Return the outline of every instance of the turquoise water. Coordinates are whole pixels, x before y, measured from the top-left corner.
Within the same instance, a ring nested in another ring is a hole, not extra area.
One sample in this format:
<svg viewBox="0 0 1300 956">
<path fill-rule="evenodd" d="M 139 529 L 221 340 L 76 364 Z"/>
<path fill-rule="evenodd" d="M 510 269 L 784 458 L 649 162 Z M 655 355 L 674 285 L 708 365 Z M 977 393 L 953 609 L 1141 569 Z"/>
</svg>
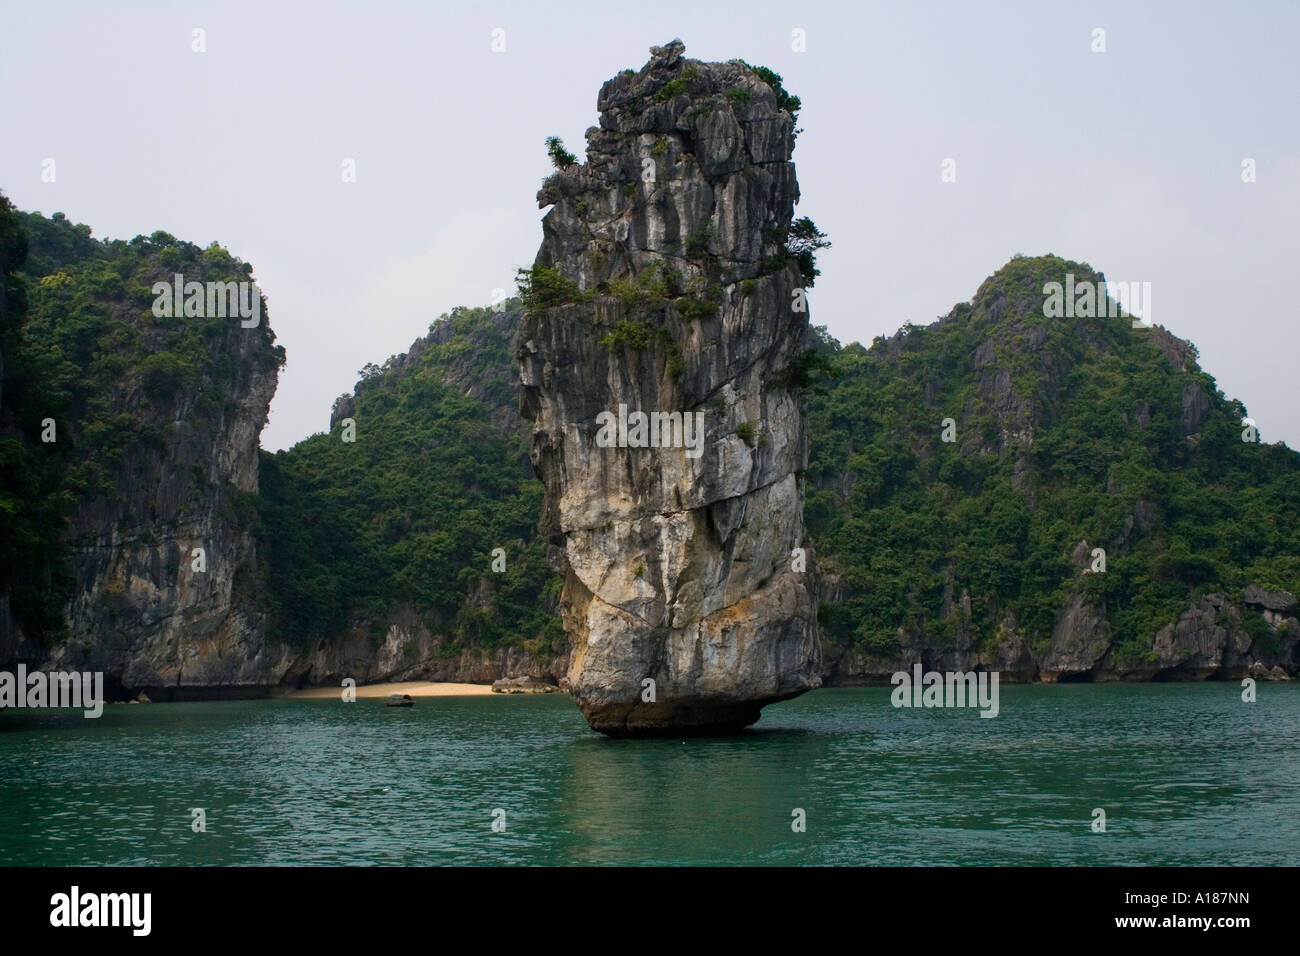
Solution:
<svg viewBox="0 0 1300 956">
<path fill-rule="evenodd" d="M 1300 864 L 1300 684 L 1260 684 L 1257 704 L 1242 703 L 1236 683 L 1002 687 L 1000 716 L 983 720 L 975 710 L 893 709 L 887 688 L 825 689 L 767 708 L 755 729 L 733 738 L 631 741 L 606 739 L 590 731 L 564 695 L 426 699 L 409 709 L 389 709 L 380 701 L 258 701 L 109 706 L 98 721 L 68 710 L 0 712 L 0 865 L 152 864 L 1249 864 Z M 190 809 L 206 809 L 207 832 L 192 832 Z M 1107 813 L 1107 833 L 1091 832 L 1094 807 Z M 792 832 L 794 809 L 804 810 L 807 832 Z M 504 832 L 491 828 L 497 809 L 504 810 Z"/>
</svg>

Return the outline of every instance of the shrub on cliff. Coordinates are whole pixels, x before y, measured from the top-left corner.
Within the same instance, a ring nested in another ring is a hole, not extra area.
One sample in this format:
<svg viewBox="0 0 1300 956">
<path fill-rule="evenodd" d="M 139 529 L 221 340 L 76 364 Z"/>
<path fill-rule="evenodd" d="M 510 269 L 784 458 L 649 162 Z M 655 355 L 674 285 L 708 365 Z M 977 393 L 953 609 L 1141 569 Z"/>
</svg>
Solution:
<svg viewBox="0 0 1300 956">
<path fill-rule="evenodd" d="M 831 246 L 826 235 L 819 230 L 810 218 L 803 217 L 792 222 L 785 240 L 785 250 L 796 260 L 805 287 L 811 288 L 820 272 L 816 267 L 815 253 Z"/>
<path fill-rule="evenodd" d="M 559 137 L 551 136 L 546 139 L 547 152 L 554 166 L 561 170 L 577 164 L 577 157 L 571 152 L 564 148 L 563 142 Z"/>
<path fill-rule="evenodd" d="M 784 89 L 782 77 L 774 71 L 766 67 L 753 65 L 741 60 L 737 60 L 752 71 L 771 88 L 776 96 L 778 106 L 790 113 L 793 120 L 797 122 L 798 112 L 801 108 L 801 102 L 800 98 L 789 93 Z"/>
<path fill-rule="evenodd" d="M 539 266 L 518 269 L 516 282 L 520 298 L 526 308 L 533 309 L 546 308 L 581 301 L 585 296 L 580 290 L 576 282 L 564 276 L 558 269 Z"/>
</svg>

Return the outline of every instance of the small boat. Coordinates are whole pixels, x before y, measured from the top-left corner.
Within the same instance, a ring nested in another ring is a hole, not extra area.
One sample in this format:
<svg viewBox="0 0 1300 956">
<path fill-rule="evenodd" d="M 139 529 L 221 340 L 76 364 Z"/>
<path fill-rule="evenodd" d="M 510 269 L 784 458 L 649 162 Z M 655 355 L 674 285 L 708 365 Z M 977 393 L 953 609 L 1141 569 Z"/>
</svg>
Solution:
<svg viewBox="0 0 1300 956">
<path fill-rule="evenodd" d="M 395 693 L 389 695 L 386 706 L 393 707 L 410 707 L 414 705 L 415 701 L 409 694 L 399 694 Z"/>
</svg>

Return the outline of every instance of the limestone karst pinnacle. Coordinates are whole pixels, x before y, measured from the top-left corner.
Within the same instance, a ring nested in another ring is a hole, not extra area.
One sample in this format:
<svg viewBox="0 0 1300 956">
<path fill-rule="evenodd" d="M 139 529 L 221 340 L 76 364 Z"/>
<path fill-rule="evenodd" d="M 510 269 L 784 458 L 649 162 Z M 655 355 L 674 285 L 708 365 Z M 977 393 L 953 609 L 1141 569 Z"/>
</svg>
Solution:
<svg viewBox="0 0 1300 956">
<path fill-rule="evenodd" d="M 521 409 L 534 423 L 532 461 L 546 488 L 540 527 L 549 536 L 551 565 L 564 577 L 561 611 L 571 647 L 568 687 L 591 727 L 609 735 L 730 731 L 756 722 L 763 706 L 821 685 L 812 549 L 803 532 L 801 473 L 808 461 L 808 436 L 797 374 L 809 326 L 801 270 L 783 251 L 798 191 L 793 163 L 794 121 L 769 85 L 744 62 L 710 63 L 687 59 L 677 40 L 657 48 L 640 72 L 626 71 L 605 83 L 599 95 L 600 125 L 587 130 L 587 163 L 564 166 L 540 190 L 544 241 L 522 285 L 529 308 L 519 334 Z M 704 423 L 698 447 L 689 447 L 691 423 Z"/>
</svg>

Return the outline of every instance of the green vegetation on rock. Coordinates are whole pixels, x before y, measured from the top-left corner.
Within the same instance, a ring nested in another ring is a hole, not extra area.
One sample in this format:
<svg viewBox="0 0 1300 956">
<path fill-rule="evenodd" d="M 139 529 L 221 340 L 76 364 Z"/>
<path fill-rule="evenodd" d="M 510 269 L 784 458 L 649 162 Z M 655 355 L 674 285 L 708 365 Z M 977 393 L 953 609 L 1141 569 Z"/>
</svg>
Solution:
<svg viewBox="0 0 1300 956">
<path fill-rule="evenodd" d="M 1043 285 L 1073 272 L 1077 279 L 1097 278 L 1088 266 L 1049 256 L 1014 259 L 983 286 L 975 298 L 930 327 L 909 326 L 891 339 L 841 347 L 821 333 L 819 349 L 836 375 L 823 394 L 813 394 L 810 407 L 813 456 L 805 512 L 824 570 L 840 577 L 843 599 L 825 613 L 829 639 L 836 644 L 896 649 L 898 628 L 940 635 L 956 626 L 944 602 L 970 595 L 970 633 L 976 642 L 994 640 L 1007 610 L 1031 644 L 1041 647 L 1050 637 L 1056 615 L 1076 593 L 1103 604 L 1117 648 L 1147 650 L 1154 634 L 1201 595 L 1219 590 L 1239 596 L 1246 583 L 1296 593 L 1300 578 L 1300 456 L 1289 448 L 1241 441 L 1243 406 L 1225 398 L 1189 351 L 1187 370 L 1176 368 L 1157 342 L 1178 343 L 1161 330 L 1133 329 L 1127 318 L 1048 319 L 1043 316 Z M 1106 574 L 1086 574 L 1072 555 L 1082 543 L 1107 550 Z M 956 442 L 941 441 L 941 420 L 955 419 Z M 1205 398 L 1204 415 L 1188 417 L 1200 396 Z"/>
<path fill-rule="evenodd" d="M 555 136 L 551 136 L 546 138 L 547 153 L 556 169 L 564 169 L 576 165 L 577 161 L 576 155 L 566 149 L 561 138 Z"/>
<path fill-rule="evenodd" d="M 21 214 L 15 211 L 7 197 L 0 196 L 0 453 L 0 598 L 7 599 L 12 617 L 24 631 L 41 643 L 51 643 L 66 632 L 61 609 L 74 584 L 68 565 L 69 553 L 65 537 L 71 497 L 65 488 L 65 445 L 41 441 L 46 419 L 64 413 L 67 398 L 47 380 L 38 347 L 29 340 L 27 282 L 20 269 L 32 260 Z"/>
<path fill-rule="evenodd" d="M 162 232 L 129 240 L 96 241 L 87 226 L 72 223 L 61 214 L 15 213 L 6 200 L 0 213 L 0 240 L 6 300 L 0 331 L 5 362 L 0 440 L 0 522 L 5 522 L 2 591 L 8 591 L 14 618 L 28 635 L 47 644 L 63 635 L 62 609 L 72 590 L 67 535 L 78 531 L 68 522 L 81 513 L 83 534 L 116 513 L 124 522 L 146 507 L 186 516 L 185 490 L 206 483 L 206 448 L 242 378 L 258 372 L 274 375 L 285 358 L 266 322 L 242 329 L 239 317 L 154 316 L 155 282 L 171 283 L 176 273 L 197 282 L 251 282 L 251 268 L 214 243 L 205 249 Z"/>
<path fill-rule="evenodd" d="M 776 96 L 779 107 L 789 112 L 793 120 L 797 122 L 801 102 L 800 98 L 789 93 L 784 89 L 782 77 L 774 71 L 766 67 L 750 64 L 740 59 L 739 62 L 751 70 L 772 89 Z"/>
</svg>

